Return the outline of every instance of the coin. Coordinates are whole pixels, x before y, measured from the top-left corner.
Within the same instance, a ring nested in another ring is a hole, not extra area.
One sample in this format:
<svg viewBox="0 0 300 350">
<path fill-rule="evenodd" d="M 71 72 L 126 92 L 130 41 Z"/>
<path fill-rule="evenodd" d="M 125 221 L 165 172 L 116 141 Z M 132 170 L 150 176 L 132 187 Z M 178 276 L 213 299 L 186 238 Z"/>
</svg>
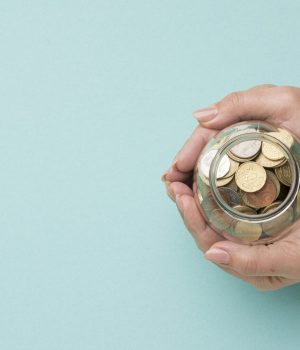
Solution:
<svg viewBox="0 0 300 350">
<path fill-rule="evenodd" d="M 274 137 L 280 141 L 290 149 L 293 144 L 293 138 L 291 134 L 285 130 L 284 129 L 280 129 L 280 131 L 276 132 L 269 132 L 268 134 Z"/>
<path fill-rule="evenodd" d="M 255 241 L 259 239 L 262 233 L 262 228 L 260 224 L 259 224 L 240 221 L 235 224 L 234 229 L 234 235 L 238 237 L 242 240 L 252 242 L 250 241 Z"/>
<path fill-rule="evenodd" d="M 233 175 L 230 177 L 222 178 L 217 180 L 216 183 L 217 187 L 225 186 L 227 184 L 231 182 L 234 177 L 234 175 Z"/>
<path fill-rule="evenodd" d="M 259 140 L 248 140 L 239 143 L 232 147 L 230 151 L 235 156 L 239 158 L 250 158 L 255 156 L 259 151 L 261 147 L 261 141 Z M 230 139 L 239 135 L 247 134 L 248 133 L 253 133 L 257 131 L 253 129 L 245 129 L 232 134 L 230 137 Z"/>
<path fill-rule="evenodd" d="M 230 168 L 228 172 L 224 177 L 225 178 L 230 177 L 235 174 L 235 173 L 237 170 L 239 166 L 239 163 L 229 158 L 230 162 Z"/>
<path fill-rule="evenodd" d="M 227 154 L 230 158 L 231 159 L 237 162 L 242 163 L 250 161 L 256 158 L 257 155 L 252 156 L 254 157 L 245 158 L 241 158 L 237 157 L 230 152 L 230 149 Z"/>
<path fill-rule="evenodd" d="M 268 235 L 268 236 L 273 235 L 281 231 L 288 225 L 292 222 L 293 216 L 293 212 L 291 207 L 289 208 L 278 216 L 269 221 L 263 223 L 262 226 L 263 232 Z M 271 210 L 272 211 L 275 209 Z"/>
<path fill-rule="evenodd" d="M 224 186 L 226 185 L 232 181 L 234 177 L 234 175 L 233 175 L 230 177 L 222 178 L 216 181 L 217 188 L 218 187 Z M 198 174 L 201 180 L 205 185 L 210 186 L 209 179 L 204 176 L 201 171 L 197 173 Z"/>
<path fill-rule="evenodd" d="M 244 214 L 251 215 L 255 215 L 258 213 L 252 208 L 248 207 L 244 205 L 237 205 L 232 208 L 239 212 Z"/>
<path fill-rule="evenodd" d="M 273 203 L 273 202 L 277 197 L 279 193 L 280 187 L 280 185 L 276 177 L 272 172 L 268 171 L 267 172 L 267 176 L 266 181 L 264 185 L 259 191 L 253 192 L 244 192 L 242 196 L 242 200 L 247 206 L 252 207 L 257 209 L 265 207 Z"/>
<path fill-rule="evenodd" d="M 254 162 L 246 162 L 241 165 L 235 174 L 235 179 L 238 187 L 242 190 L 246 192 L 255 192 L 261 189 L 264 185 L 266 181 L 266 172 L 264 168 L 258 164 Z"/>
<path fill-rule="evenodd" d="M 255 160 L 256 163 L 266 168 L 274 168 L 282 165 L 288 160 L 284 157 L 283 159 L 276 160 L 272 160 L 264 156 L 264 155 L 261 151 L 260 153 Z"/>
<path fill-rule="evenodd" d="M 224 210 L 218 209 L 214 209 L 211 213 L 210 218 L 209 216 L 209 221 L 213 223 L 216 228 L 221 231 L 224 230 L 228 229 L 231 225 L 233 221 L 234 220 L 223 211 Z"/>
<path fill-rule="evenodd" d="M 275 169 L 275 173 L 278 178 L 280 182 L 287 186 L 291 186 L 292 180 L 292 176 L 291 169 L 289 163 L 285 163 L 284 165 Z"/>
<path fill-rule="evenodd" d="M 284 158 L 284 154 L 280 148 L 269 142 L 264 141 L 262 145 L 262 153 L 263 153 L 265 157 L 269 158 L 271 160 L 281 160 Z"/>
<path fill-rule="evenodd" d="M 283 158 L 284 154 L 280 146 L 273 143 L 264 141 L 262 144 L 262 151 L 264 155 L 268 158 L 272 160 L 278 160 Z M 293 142 L 293 138 L 288 132 L 284 132 L 280 131 L 281 132 L 272 132 L 266 133 L 269 135 L 277 139 L 287 146 L 289 148 L 292 146 Z"/>
<path fill-rule="evenodd" d="M 261 214 L 268 213 L 273 211 L 283 202 L 279 201 L 275 201 L 277 202 L 274 202 L 270 205 L 261 210 Z"/>
<path fill-rule="evenodd" d="M 219 190 L 220 194 L 225 202 L 230 206 L 232 207 L 241 203 L 241 199 L 237 192 L 236 193 L 233 189 L 226 187 L 220 187 Z"/>
<path fill-rule="evenodd" d="M 257 140 L 250 140 L 239 143 L 231 148 L 231 153 L 235 156 L 239 158 L 250 158 L 256 156 L 260 149 L 261 145 L 261 141 Z"/>
<path fill-rule="evenodd" d="M 200 162 L 200 168 L 202 171 L 205 177 L 209 177 L 210 168 L 213 160 L 216 155 L 217 151 L 218 150 L 214 149 L 205 154 L 202 158 Z M 230 168 L 230 161 L 227 155 L 224 155 L 221 160 L 218 167 L 217 172 L 217 178 L 221 178 L 225 176 L 228 172 Z"/>
<path fill-rule="evenodd" d="M 280 183 L 278 179 L 274 173 L 272 171 L 266 170 L 267 176 L 269 176 L 272 180 L 274 183 L 276 187 L 276 199 L 277 199 L 280 193 L 281 187 Z"/>
</svg>

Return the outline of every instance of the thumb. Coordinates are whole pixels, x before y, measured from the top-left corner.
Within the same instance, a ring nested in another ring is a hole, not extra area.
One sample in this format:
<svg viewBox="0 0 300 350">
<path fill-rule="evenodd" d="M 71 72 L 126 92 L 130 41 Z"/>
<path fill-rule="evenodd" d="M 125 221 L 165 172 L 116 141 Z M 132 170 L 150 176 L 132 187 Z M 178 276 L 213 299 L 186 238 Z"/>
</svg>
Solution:
<svg viewBox="0 0 300 350">
<path fill-rule="evenodd" d="M 230 241 L 221 241 L 214 244 L 205 254 L 205 258 L 215 263 L 223 266 L 225 265 L 243 275 L 248 276 L 282 276 L 284 269 L 285 271 L 284 260 L 281 252 L 276 244 L 266 245 L 249 246 L 235 243 Z"/>
<path fill-rule="evenodd" d="M 221 129 L 234 123 L 246 120 L 268 120 L 272 119 L 272 123 L 276 124 L 280 124 L 280 120 L 278 117 L 283 115 L 289 112 L 289 108 L 293 108 L 290 100 L 294 98 L 295 91 L 290 87 L 278 87 L 270 85 L 261 85 L 245 91 L 234 92 L 228 95 L 223 99 L 210 107 L 194 112 L 194 116 L 203 126 L 215 129 Z"/>
</svg>

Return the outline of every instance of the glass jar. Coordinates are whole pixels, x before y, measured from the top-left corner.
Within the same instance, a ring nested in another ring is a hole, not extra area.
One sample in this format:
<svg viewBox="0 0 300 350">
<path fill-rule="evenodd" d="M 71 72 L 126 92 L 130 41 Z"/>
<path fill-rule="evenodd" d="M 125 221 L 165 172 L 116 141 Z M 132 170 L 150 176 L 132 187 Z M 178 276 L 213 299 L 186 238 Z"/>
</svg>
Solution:
<svg viewBox="0 0 300 350">
<path fill-rule="evenodd" d="M 226 239 L 245 244 L 263 244 L 270 243 L 288 234 L 290 226 L 299 218 L 300 212 L 299 176 L 300 150 L 300 145 L 298 141 L 288 130 L 276 127 L 260 121 L 252 121 L 235 124 L 221 131 L 208 142 L 199 157 L 195 168 L 193 189 L 197 205 L 207 222 L 212 228 Z"/>
</svg>

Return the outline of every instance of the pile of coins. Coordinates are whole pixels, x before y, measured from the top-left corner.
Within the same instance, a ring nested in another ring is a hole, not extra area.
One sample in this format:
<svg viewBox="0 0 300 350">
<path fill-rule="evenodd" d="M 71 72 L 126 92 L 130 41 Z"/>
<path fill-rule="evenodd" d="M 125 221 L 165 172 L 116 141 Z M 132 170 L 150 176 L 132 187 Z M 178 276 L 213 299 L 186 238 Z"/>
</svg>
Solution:
<svg viewBox="0 0 300 350">
<path fill-rule="evenodd" d="M 216 174 L 216 184 L 223 199 L 227 204 L 238 212 L 250 215 L 265 214 L 275 210 L 282 202 L 286 197 L 292 182 L 292 176 L 290 167 L 286 157 L 281 148 L 277 144 L 266 141 L 254 140 L 242 141 L 231 148 L 221 159 Z M 220 145 L 214 149 L 212 149 L 202 156 L 198 165 L 199 169 L 198 173 L 204 183 L 209 187 L 209 178 L 211 165 L 214 158 Z M 279 128 L 279 131 L 265 133 L 280 141 L 290 149 L 293 142 L 293 137 L 285 130 Z M 252 129 L 247 129 L 238 132 L 230 136 L 230 138 L 253 131 Z M 227 140 L 223 140 L 222 145 Z"/>
</svg>

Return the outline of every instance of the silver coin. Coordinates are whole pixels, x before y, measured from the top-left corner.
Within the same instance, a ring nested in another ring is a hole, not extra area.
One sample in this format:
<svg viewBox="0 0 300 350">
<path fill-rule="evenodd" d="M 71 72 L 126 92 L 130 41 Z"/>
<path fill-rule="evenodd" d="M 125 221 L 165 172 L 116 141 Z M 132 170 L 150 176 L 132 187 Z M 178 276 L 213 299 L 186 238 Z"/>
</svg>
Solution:
<svg viewBox="0 0 300 350">
<path fill-rule="evenodd" d="M 214 149 L 205 154 L 201 159 L 200 164 L 200 168 L 205 177 L 208 178 L 211 164 L 218 150 Z M 217 178 L 221 178 L 225 176 L 228 172 L 230 168 L 230 160 L 228 156 L 224 155 L 219 164 L 217 171 Z"/>
<path fill-rule="evenodd" d="M 259 140 L 247 140 L 249 141 L 244 141 L 232 147 L 230 151 L 237 157 L 243 158 L 247 158 L 254 157 L 259 151 L 261 147 L 261 141 Z M 256 131 L 253 129 L 247 129 L 235 133 L 229 138 L 232 138 L 236 136 L 248 133 L 252 133 Z"/>
</svg>

